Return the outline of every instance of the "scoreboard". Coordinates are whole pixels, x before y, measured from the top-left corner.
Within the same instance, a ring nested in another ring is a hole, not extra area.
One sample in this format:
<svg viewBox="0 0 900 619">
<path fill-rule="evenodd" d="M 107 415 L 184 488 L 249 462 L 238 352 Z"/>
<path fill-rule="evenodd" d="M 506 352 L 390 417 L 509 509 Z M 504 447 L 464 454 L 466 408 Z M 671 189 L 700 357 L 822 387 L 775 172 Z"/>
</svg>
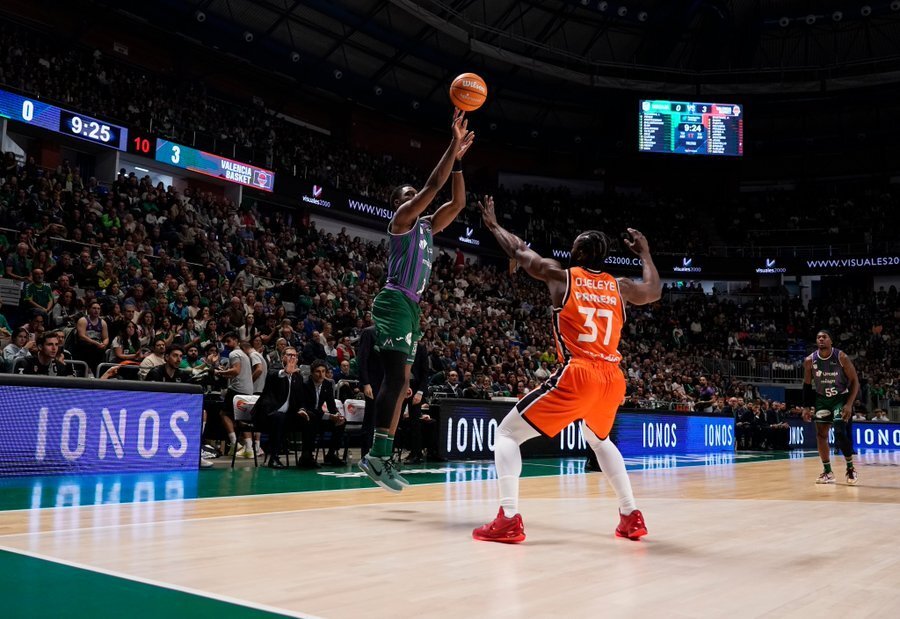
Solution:
<svg viewBox="0 0 900 619">
<path fill-rule="evenodd" d="M 160 163 L 214 177 L 230 182 L 270 192 L 274 190 L 275 174 L 269 170 L 159 138 L 149 133 L 129 128 L 85 114 L 64 109 L 31 97 L 0 89 L 0 116 L 16 122 L 87 141 L 109 148 L 156 160 Z"/>
<path fill-rule="evenodd" d="M 639 118 L 639 151 L 647 152 L 700 155 L 743 156 L 743 107 L 738 104 L 670 101 L 666 100 L 641 100 Z"/>
</svg>

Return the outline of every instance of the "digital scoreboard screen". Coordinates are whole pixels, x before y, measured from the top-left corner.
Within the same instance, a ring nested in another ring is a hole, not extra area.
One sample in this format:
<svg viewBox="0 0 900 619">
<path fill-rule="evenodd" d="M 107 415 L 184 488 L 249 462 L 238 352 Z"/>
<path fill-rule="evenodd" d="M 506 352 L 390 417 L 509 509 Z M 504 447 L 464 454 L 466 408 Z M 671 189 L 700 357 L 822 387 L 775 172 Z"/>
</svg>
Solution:
<svg viewBox="0 0 900 619">
<path fill-rule="evenodd" d="M 736 104 L 669 101 L 664 100 L 641 100 L 639 119 L 639 151 L 647 152 L 700 155 L 743 156 L 743 106 Z"/>
</svg>

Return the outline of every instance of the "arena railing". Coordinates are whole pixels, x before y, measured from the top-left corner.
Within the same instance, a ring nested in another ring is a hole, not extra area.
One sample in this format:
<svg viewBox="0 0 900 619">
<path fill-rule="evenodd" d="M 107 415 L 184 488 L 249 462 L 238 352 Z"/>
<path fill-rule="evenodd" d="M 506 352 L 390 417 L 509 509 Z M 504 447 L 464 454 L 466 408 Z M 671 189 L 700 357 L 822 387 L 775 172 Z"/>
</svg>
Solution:
<svg viewBox="0 0 900 619">
<path fill-rule="evenodd" d="M 802 361 L 780 361 L 752 362 L 745 360 L 736 360 L 696 357 L 691 360 L 699 364 L 707 372 L 716 373 L 749 382 L 792 383 L 802 382 L 803 377 Z"/>
</svg>

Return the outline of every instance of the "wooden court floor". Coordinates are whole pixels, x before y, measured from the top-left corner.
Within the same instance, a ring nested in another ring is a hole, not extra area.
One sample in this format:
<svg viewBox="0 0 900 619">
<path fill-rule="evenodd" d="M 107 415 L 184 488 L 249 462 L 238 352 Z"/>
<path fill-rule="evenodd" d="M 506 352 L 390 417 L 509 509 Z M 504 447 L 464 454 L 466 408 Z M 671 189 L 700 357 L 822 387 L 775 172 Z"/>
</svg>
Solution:
<svg viewBox="0 0 900 619">
<path fill-rule="evenodd" d="M 813 484 L 821 465 L 815 457 L 654 468 L 630 473 L 650 534 L 639 543 L 615 538 L 616 500 L 602 473 L 523 477 L 521 506 L 528 538 L 522 545 L 510 546 L 472 541 L 471 529 L 491 519 L 497 511 L 495 481 L 488 479 L 414 485 L 399 495 L 366 488 L 0 512 L 0 547 L 6 593 L 13 617 L 57 617 L 62 603 L 69 617 L 273 617 L 608 617 L 897 617 L 900 611 L 900 552 L 900 453 L 871 453 L 858 456 L 859 486 Z M 842 458 L 836 457 L 835 470 L 842 483 Z"/>
</svg>

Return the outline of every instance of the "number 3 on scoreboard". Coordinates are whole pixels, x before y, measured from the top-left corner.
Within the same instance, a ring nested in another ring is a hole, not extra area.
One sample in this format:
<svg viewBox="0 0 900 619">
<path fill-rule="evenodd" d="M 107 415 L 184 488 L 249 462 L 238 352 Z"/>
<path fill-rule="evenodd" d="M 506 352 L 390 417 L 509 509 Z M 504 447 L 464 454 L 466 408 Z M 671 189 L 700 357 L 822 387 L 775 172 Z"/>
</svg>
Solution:
<svg viewBox="0 0 900 619">
<path fill-rule="evenodd" d="M 172 145 L 171 163 L 175 164 L 179 163 L 180 159 L 180 147 Z"/>
<path fill-rule="evenodd" d="M 593 342 L 597 340 L 598 336 L 598 328 L 594 320 L 595 315 L 600 318 L 606 319 L 606 323 L 604 331 L 603 345 L 608 345 L 611 339 L 612 331 L 612 324 L 613 312 L 608 309 L 600 309 L 578 306 L 578 313 L 585 314 L 584 326 L 591 332 L 579 334 L 578 339 L 579 342 Z"/>
</svg>

